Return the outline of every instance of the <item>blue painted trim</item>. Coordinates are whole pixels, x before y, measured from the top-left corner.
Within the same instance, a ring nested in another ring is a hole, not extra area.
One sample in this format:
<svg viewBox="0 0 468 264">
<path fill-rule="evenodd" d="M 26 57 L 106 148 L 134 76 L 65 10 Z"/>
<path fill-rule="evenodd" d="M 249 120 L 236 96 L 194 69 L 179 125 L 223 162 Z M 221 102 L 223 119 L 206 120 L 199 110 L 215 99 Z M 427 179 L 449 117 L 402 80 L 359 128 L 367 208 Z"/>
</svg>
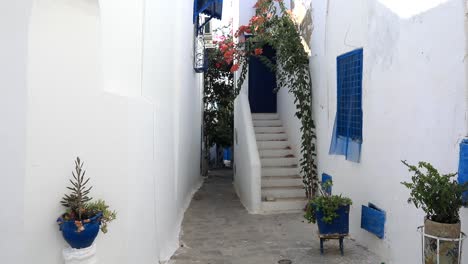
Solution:
<svg viewBox="0 0 468 264">
<path fill-rule="evenodd" d="M 468 182 L 468 139 L 464 139 L 460 144 L 459 164 L 458 173 L 458 183 L 461 184 Z M 468 202 L 468 191 L 463 192 L 463 199 L 465 203 Z"/>
<path fill-rule="evenodd" d="M 381 239 L 385 238 L 384 237 L 386 217 L 386 212 L 369 202 L 369 206 L 362 205 L 361 224 L 361 228 L 368 231 Z"/>
</svg>

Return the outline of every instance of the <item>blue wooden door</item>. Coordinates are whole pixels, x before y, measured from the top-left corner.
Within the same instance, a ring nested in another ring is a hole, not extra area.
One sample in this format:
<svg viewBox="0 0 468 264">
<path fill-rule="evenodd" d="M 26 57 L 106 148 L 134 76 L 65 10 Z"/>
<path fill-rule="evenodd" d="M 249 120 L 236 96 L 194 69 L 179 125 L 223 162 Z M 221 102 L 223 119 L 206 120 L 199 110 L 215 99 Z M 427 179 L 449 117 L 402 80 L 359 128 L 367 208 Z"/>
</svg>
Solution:
<svg viewBox="0 0 468 264">
<path fill-rule="evenodd" d="M 252 113 L 277 113 L 277 97 L 274 91 L 276 87 L 276 75 L 257 57 L 253 56 L 250 58 L 248 82 L 249 86 L 249 100 Z M 269 46 L 265 46 L 263 50 L 263 55 L 273 60 L 275 56 L 275 51 Z"/>
</svg>

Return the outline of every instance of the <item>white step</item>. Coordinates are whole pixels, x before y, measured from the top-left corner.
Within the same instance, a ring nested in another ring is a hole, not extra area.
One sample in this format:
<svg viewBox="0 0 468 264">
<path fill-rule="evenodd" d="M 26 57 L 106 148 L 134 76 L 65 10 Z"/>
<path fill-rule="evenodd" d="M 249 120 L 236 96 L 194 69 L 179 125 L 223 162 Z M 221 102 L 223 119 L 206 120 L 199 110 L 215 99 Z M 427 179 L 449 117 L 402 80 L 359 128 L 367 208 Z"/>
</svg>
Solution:
<svg viewBox="0 0 468 264">
<path fill-rule="evenodd" d="M 256 114 L 252 114 L 252 119 L 255 120 L 275 120 L 279 119 L 279 115 L 276 113 L 254 113 Z"/>
<path fill-rule="evenodd" d="M 254 127 L 255 133 L 259 134 L 260 133 L 280 133 L 285 132 L 284 128 L 281 126 L 279 127 Z"/>
<path fill-rule="evenodd" d="M 276 140 L 282 141 L 287 140 L 287 135 L 284 133 L 267 133 L 269 134 L 263 133 L 258 133 L 260 134 L 256 134 L 256 137 L 257 141 L 278 141 Z"/>
<path fill-rule="evenodd" d="M 285 140 L 286 141 L 257 141 L 257 146 L 259 150 L 272 149 L 287 149 L 289 146 L 289 142 Z"/>
<path fill-rule="evenodd" d="M 302 197 L 305 197 L 305 192 L 304 187 L 299 185 L 300 186 L 291 186 L 269 187 L 262 187 L 261 189 L 262 197 L 265 198 L 269 197 L 280 198 Z"/>
<path fill-rule="evenodd" d="M 282 125 L 282 124 L 281 120 L 253 120 L 253 123 L 254 127 L 281 127 Z"/>
<path fill-rule="evenodd" d="M 290 166 L 297 165 L 298 163 L 297 159 L 294 157 L 281 157 L 279 158 L 262 158 L 261 161 L 262 167 L 269 167 L 286 166 Z"/>
<path fill-rule="evenodd" d="M 262 201 L 262 209 L 264 213 L 274 213 L 295 212 L 302 212 L 305 207 L 307 203 L 307 199 L 302 197 L 297 197 L 295 198 L 279 198 L 274 201 Z"/>
<path fill-rule="evenodd" d="M 297 176 L 268 176 L 262 177 L 262 187 L 271 187 L 290 186 L 299 186 L 303 184 L 302 179 L 302 177 L 295 175 Z"/>
<path fill-rule="evenodd" d="M 259 153 L 261 158 L 274 157 L 292 157 L 293 155 L 293 151 L 290 149 L 266 149 L 264 150 L 260 150 Z"/>
<path fill-rule="evenodd" d="M 289 167 L 270 167 L 262 168 L 262 176 L 292 176 L 299 175 L 299 168 L 296 166 L 293 166 Z"/>
</svg>

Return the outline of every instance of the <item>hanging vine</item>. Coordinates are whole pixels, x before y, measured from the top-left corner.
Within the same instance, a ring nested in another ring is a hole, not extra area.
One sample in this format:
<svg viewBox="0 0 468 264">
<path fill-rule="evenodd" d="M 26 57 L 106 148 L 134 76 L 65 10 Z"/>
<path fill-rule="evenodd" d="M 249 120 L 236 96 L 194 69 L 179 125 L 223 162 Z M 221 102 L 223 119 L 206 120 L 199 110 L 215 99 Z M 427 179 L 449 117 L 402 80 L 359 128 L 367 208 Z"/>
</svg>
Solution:
<svg viewBox="0 0 468 264">
<path fill-rule="evenodd" d="M 255 6 L 256 14 L 249 22 L 249 24 L 240 26 L 234 36 L 239 40 L 235 43 L 233 37 L 228 37 L 217 44 L 223 55 L 223 59 L 220 63 L 227 65 L 232 65 L 231 72 L 240 71 L 235 90 L 235 96 L 239 93 L 247 75 L 250 56 L 256 56 L 272 70 L 276 73 L 278 89 L 285 88 L 293 95 L 296 108 L 296 115 L 301 123 L 301 173 L 307 197 L 311 198 L 317 196 L 318 186 L 317 153 L 316 142 L 317 137 L 315 124 L 312 113 L 312 107 L 311 80 L 308 56 L 304 49 L 297 26 L 293 20 L 291 12 L 286 7 L 283 0 L 258 0 Z M 276 57 L 273 61 L 262 55 L 263 48 L 266 44 L 276 49 Z"/>
</svg>

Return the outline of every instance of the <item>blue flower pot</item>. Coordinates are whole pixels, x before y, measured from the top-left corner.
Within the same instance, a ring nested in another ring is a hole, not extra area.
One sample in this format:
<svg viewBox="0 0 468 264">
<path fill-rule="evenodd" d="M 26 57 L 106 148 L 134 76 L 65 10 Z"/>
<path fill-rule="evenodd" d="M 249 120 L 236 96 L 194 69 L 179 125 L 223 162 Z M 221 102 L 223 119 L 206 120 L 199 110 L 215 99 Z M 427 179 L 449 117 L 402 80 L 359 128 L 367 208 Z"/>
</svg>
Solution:
<svg viewBox="0 0 468 264">
<path fill-rule="evenodd" d="M 78 249 L 90 247 L 93 243 L 99 232 L 101 223 L 102 213 L 98 213 L 92 218 L 80 221 L 82 228 L 78 227 L 74 220 L 68 221 L 63 220 L 63 216 L 58 218 L 57 221 L 59 223 L 62 234 L 67 243 L 73 248 Z"/>
<path fill-rule="evenodd" d="M 336 212 L 339 216 L 333 219 L 332 223 L 327 223 L 322 220 L 324 215 L 321 210 L 317 210 L 316 214 L 318 227 L 320 235 L 345 235 L 349 234 L 349 216 L 350 207 L 349 205 L 345 206 L 340 206 Z"/>
</svg>

